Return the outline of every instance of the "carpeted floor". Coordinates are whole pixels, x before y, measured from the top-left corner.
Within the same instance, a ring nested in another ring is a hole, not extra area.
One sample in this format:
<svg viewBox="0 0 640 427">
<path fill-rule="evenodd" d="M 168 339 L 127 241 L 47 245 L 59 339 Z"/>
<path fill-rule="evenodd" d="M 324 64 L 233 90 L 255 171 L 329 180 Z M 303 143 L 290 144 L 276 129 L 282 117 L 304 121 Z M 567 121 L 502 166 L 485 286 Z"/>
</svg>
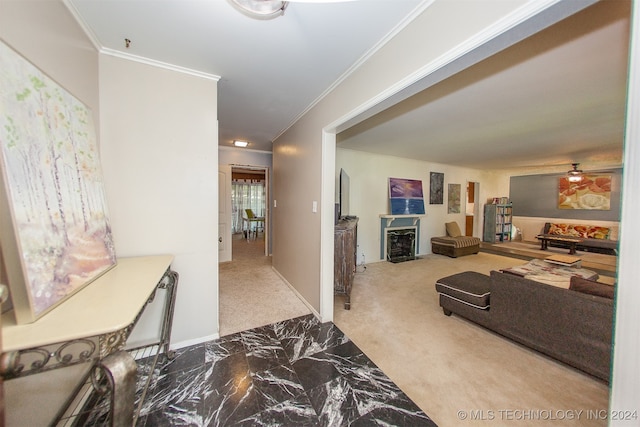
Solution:
<svg viewBox="0 0 640 427">
<path fill-rule="evenodd" d="M 418 260 L 396 264 L 384 262 L 369 264 L 365 272 L 356 274 L 351 300 L 351 311 L 344 310 L 340 296 L 335 299 L 334 323 L 362 349 L 387 375 L 440 426 L 511 425 L 606 426 L 606 420 L 589 411 L 607 410 L 608 404 L 608 386 L 602 382 L 512 342 L 456 316 L 446 317 L 442 312 L 434 286 L 438 278 L 466 270 L 487 273 L 491 270 L 524 264 L 523 260 L 484 253 L 454 259 L 439 255 L 427 255 Z"/>
<path fill-rule="evenodd" d="M 219 264 L 219 299 L 220 321 L 220 335 L 223 336 L 312 313 L 309 309 L 281 279 L 273 270 L 271 266 L 271 257 L 264 256 L 264 234 L 259 234 L 257 238 L 246 240 L 239 234 L 234 236 L 232 261 Z"/>
<path fill-rule="evenodd" d="M 334 323 L 424 411 L 440 426 L 534 425 L 551 426 L 605 426 L 607 421 L 601 416 L 608 406 L 608 386 L 602 382 L 503 338 L 456 316 L 445 317 L 439 306 L 434 284 L 438 278 L 466 270 L 482 272 L 523 264 L 525 260 L 484 253 L 454 259 L 439 255 L 427 255 L 418 260 L 395 264 L 382 262 L 368 264 L 365 271 L 357 273 L 352 293 L 352 308 L 348 311 L 343 309 L 343 297 L 335 297 Z M 258 242 L 234 241 L 234 262 L 220 265 L 221 336 L 309 313 L 308 309 L 271 269 L 270 258 L 262 256 L 264 245 Z"/>
</svg>

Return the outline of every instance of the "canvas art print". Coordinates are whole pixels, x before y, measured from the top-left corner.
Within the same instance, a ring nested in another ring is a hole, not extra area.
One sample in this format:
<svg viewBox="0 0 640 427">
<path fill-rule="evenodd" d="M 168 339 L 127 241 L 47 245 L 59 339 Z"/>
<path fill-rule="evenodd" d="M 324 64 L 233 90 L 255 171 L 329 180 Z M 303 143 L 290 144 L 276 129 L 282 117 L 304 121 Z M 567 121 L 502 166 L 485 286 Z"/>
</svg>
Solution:
<svg viewBox="0 0 640 427">
<path fill-rule="evenodd" d="M 88 108 L 6 45 L 0 41 L 0 161 L 2 169 L 0 176 L 0 213 L 3 217 L 0 238 L 17 323 L 32 322 L 116 264 L 116 257 L 108 216 L 96 137 L 91 112 Z"/>
<path fill-rule="evenodd" d="M 430 172 L 430 204 L 443 204 L 444 180 L 444 174 L 436 172 Z"/>
<path fill-rule="evenodd" d="M 558 208 L 563 209 L 598 210 L 610 210 L 611 186 L 611 175 L 597 175 L 584 175 L 581 181 L 574 183 L 570 182 L 566 176 L 559 179 L 559 189 Z"/>
<path fill-rule="evenodd" d="M 389 194 L 391 209 L 391 214 L 400 215 L 421 215 L 425 213 L 422 184 L 422 181 L 409 179 L 389 178 Z"/>
<path fill-rule="evenodd" d="M 448 184 L 448 213 L 460 213 L 461 199 L 461 184 Z"/>
</svg>

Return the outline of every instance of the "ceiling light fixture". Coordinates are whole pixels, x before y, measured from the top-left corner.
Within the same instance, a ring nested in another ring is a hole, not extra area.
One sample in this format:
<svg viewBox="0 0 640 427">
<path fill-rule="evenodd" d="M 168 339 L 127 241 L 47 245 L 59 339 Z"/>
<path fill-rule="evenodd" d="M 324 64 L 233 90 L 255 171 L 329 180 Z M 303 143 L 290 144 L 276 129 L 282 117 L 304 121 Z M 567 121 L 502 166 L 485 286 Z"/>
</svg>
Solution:
<svg viewBox="0 0 640 427">
<path fill-rule="evenodd" d="M 273 0 L 228 0 L 234 7 L 242 13 L 254 19 L 269 20 L 283 15 L 288 3 L 287 1 Z"/>
<path fill-rule="evenodd" d="M 302 3 L 337 3 L 354 1 L 356 0 L 289 0 L 285 1 L 279 0 L 228 0 L 234 7 L 242 13 L 252 18 L 264 20 L 273 19 L 277 17 L 282 16 L 289 3 L 295 2 Z"/>
<path fill-rule="evenodd" d="M 569 182 L 576 183 L 582 181 L 583 177 L 583 171 L 578 169 L 577 168 L 579 164 L 580 163 L 573 163 L 572 165 L 573 169 L 567 172 L 567 177 Z"/>
<path fill-rule="evenodd" d="M 249 143 L 246 141 L 238 140 L 234 140 L 234 145 L 238 147 L 247 147 Z"/>
</svg>

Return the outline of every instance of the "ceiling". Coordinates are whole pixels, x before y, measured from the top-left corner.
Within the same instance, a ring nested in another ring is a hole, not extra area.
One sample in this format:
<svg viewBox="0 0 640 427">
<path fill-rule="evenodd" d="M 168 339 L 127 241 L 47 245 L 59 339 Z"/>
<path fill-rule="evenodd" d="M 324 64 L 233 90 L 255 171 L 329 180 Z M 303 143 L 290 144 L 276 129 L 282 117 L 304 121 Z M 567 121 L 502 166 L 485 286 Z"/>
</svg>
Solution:
<svg viewBox="0 0 640 427">
<path fill-rule="evenodd" d="M 610 166 L 621 165 L 629 31 L 629 1 L 599 3 L 338 134 L 339 147 L 475 168 L 511 168 L 569 164 L 574 162 Z M 249 149 L 271 151 L 271 142 L 287 129 L 299 116 L 413 14 L 426 8 L 428 0 L 365 0 L 324 4 L 291 2 L 282 17 L 267 21 L 255 20 L 239 13 L 225 0 L 65 0 L 102 49 L 152 59 L 220 77 L 218 98 L 219 145 L 231 146 L 233 139 L 249 140 Z M 125 47 L 125 39 L 132 40 L 129 48 Z"/>
<path fill-rule="evenodd" d="M 230 146 L 235 138 L 249 141 L 249 149 L 272 151 L 272 142 L 333 84 L 382 40 L 404 19 L 423 4 L 425 0 L 365 0 L 322 4 L 290 2 L 283 16 L 270 20 L 256 20 L 243 15 L 226 0 L 65 0 L 69 7 L 91 33 L 95 43 L 104 50 L 151 59 L 220 77 L 218 90 L 219 145 Z M 130 47 L 125 48 L 125 39 L 131 40 Z"/>
<path fill-rule="evenodd" d="M 629 23 L 629 2 L 603 2 L 594 5 L 538 33 L 345 131 L 338 135 L 339 147 L 481 169 L 530 168 L 569 164 L 576 162 L 609 167 L 621 165 L 622 155 L 628 55 Z"/>
</svg>

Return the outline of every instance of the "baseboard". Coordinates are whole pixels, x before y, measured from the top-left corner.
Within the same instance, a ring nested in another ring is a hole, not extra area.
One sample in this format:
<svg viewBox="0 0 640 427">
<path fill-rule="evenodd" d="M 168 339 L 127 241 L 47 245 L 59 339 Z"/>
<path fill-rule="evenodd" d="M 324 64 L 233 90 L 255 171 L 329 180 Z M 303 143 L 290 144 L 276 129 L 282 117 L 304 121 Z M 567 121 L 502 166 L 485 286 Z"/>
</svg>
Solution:
<svg viewBox="0 0 640 427">
<path fill-rule="evenodd" d="M 187 340 L 171 344 L 170 347 L 173 350 L 175 350 L 194 345 L 200 344 L 202 343 L 219 339 L 220 337 L 219 332 L 208 336 L 196 338 L 195 339 Z"/>
<path fill-rule="evenodd" d="M 272 269 L 278 276 L 294 293 L 300 300 L 312 313 L 316 318 L 322 321 L 322 319 L 320 315 L 311 304 L 309 304 L 306 300 L 285 278 L 276 268 L 272 266 Z"/>
</svg>

